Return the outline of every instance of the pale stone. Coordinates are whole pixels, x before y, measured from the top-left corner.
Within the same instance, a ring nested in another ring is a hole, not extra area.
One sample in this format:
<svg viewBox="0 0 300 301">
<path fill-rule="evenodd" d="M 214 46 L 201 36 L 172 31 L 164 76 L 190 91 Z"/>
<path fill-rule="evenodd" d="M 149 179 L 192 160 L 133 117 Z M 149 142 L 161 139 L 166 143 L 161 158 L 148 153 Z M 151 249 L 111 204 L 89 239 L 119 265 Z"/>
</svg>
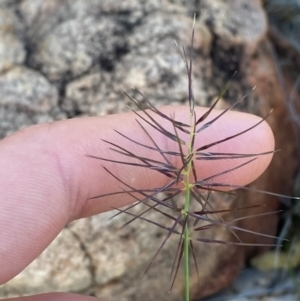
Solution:
<svg viewBox="0 0 300 301">
<path fill-rule="evenodd" d="M 85 253 L 81 246 L 81 243 L 75 235 L 66 227 L 44 252 L 24 270 L 12 280 L 0 287 L 0 297 L 10 296 L 27 295 L 36 294 L 44 292 L 57 291 L 67 292 L 70 291 L 79 292 L 90 287 L 92 283 L 92 277 L 90 271 L 90 259 Z"/>
</svg>

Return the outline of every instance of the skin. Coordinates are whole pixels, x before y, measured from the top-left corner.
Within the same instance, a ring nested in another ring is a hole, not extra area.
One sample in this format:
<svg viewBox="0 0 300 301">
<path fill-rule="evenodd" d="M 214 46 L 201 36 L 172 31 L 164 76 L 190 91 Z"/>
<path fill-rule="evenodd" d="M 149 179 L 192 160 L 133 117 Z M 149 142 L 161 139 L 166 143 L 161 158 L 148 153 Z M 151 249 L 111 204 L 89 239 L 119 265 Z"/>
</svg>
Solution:
<svg viewBox="0 0 300 301">
<path fill-rule="evenodd" d="M 102 139 L 106 139 L 134 152 L 143 151 L 142 155 L 163 161 L 160 155 L 144 149 L 121 137 L 113 130 L 115 129 L 141 142 L 150 145 L 149 140 L 135 121 L 136 117 L 133 113 L 100 117 L 75 119 L 28 127 L 0 141 L 0 185 L 3 189 L 0 195 L 0 267 L 0 284 L 7 282 L 19 273 L 45 249 L 58 234 L 66 224 L 76 219 L 90 216 L 109 210 L 113 207 L 120 207 L 133 202 L 128 196 L 90 199 L 95 196 L 116 191 L 120 184 L 103 169 L 101 165 L 105 165 L 119 177 L 138 188 L 149 187 L 159 187 L 167 183 L 167 178 L 153 171 L 105 162 L 87 157 L 86 154 L 121 160 L 122 156 L 112 152 Z M 274 138 L 268 123 L 264 122 L 248 133 L 214 147 L 213 151 L 226 152 L 257 153 L 274 150 Z M 252 115 L 234 112 L 228 112 L 208 129 L 200 133 L 195 143 L 199 147 L 205 143 L 209 143 L 237 133 L 258 122 L 260 118 Z M 259 157 L 251 163 L 224 176 L 217 177 L 215 181 L 241 185 L 246 185 L 261 175 L 271 161 L 272 154 Z M 197 162 L 198 178 L 210 176 L 246 161 L 244 158 L 236 160 L 212 161 L 208 163 Z M 90 297 L 68 294 L 54 293 L 13 299 L 9 300 L 52 300 L 75 300 L 81 301 L 94 299 Z M 178 150 L 177 144 L 155 131 L 144 123 L 147 129 L 161 148 L 168 150 Z M 188 122 L 188 110 L 183 107 L 164 107 L 159 109 L 169 116 L 174 113 L 177 120 Z M 171 126 L 164 120 L 160 120 L 160 124 L 172 130 Z M 196 108 L 197 116 L 203 114 L 207 109 Z M 209 120 L 221 112 L 213 111 Z M 172 159 L 174 164 L 180 166 L 179 160 Z"/>
</svg>

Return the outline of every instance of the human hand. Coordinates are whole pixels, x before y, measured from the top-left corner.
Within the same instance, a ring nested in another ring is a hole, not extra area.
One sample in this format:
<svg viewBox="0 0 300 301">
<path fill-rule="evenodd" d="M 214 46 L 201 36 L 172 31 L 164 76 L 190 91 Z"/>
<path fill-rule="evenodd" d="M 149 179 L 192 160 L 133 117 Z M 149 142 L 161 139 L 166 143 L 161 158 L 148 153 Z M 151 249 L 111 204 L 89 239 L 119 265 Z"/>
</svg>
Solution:
<svg viewBox="0 0 300 301">
<path fill-rule="evenodd" d="M 148 144 L 148 139 L 135 121 L 136 116 L 132 113 L 100 117 L 74 119 L 29 127 L 0 141 L 0 185 L 2 192 L 0 196 L 0 284 L 11 279 L 20 272 L 46 248 L 66 224 L 76 219 L 86 217 L 129 204 L 133 200 L 128 196 L 90 199 L 95 196 L 116 191 L 119 184 L 100 165 L 109 163 L 86 157 L 86 154 L 109 158 L 117 156 L 102 139 L 106 139 L 130 150 L 138 151 L 139 147 L 118 135 L 113 129 L 116 129 L 128 136 Z M 219 152 L 258 153 L 274 150 L 274 138 L 268 124 L 264 122 L 241 136 L 218 145 L 215 149 Z M 228 112 L 209 128 L 199 134 L 196 144 L 202 145 L 237 133 L 255 124 L 260 118 L 251 115 L 234 112 Z M 156 172 L 122 165 L 114 165 L 114 171 L 122 179 L 135 179 L 134 184 L 136 188 L 161 186 L 166 184 L 166 178 Z M 228 183 L 245 186 L 259 176 L 266 168 L 271 161 L 272 155 L 260 156 L 250 164 L 234 171 L 221 178 Z M 198 177 L 206 177 L 236 166 L 237 160 L 199 162 Z M 8 300 L 29 300 L 38 301 L 69 300 L 82 301 L 95 299 L 90 297 L 71 294 L 54 293 L 28 297 L 17 298 Z M 175 112 L 176 119 L 183 119 L 190 114 L 183 107 L 171 106 L 160 108 L 167 116 Z M 153 129 L 149 129 L 158 144 L 169 150 L 174 150 L 175 144 L 164 136 L 156 133 Z M 149 150 L 143 149 L 143 157 L 156 156 Z M 206 109 L 197 107 L 196 112 L 199 117 Z M 217 111 L 213 111 L 211 117 L 216 116 Z"/>
</svg>

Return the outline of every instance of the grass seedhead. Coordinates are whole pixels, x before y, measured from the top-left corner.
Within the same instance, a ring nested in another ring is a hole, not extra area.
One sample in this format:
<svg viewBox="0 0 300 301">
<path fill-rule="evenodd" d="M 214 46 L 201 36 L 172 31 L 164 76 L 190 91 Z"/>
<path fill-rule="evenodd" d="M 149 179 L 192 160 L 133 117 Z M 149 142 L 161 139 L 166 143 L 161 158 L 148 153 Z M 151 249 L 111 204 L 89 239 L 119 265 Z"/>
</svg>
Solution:
<svg viewBox="0 0 300 301">
<path fill-rule="evenodd" d="M 194 37 L 194 28 L 193 26 L 191 41 L 191 55 L 187 58 L 185 48 L 180 49 L 176 43 L 185 65 L 188 79 L 188 86 L 189 124 L 176 120 L 176 116 L 168 116 L 151 104 L 149 100 L 139 91 L 134 89 L 135 94 L 141 95 L 141 100 L 124 93 L 139 110 L 132 110 L 136 116 L 136 122 L 149 143 L 141 142 L 136 136 L 132 137 L 124 134 L 118 129 L 114 130 L 124 141 L 154 154 L 154 158 L 143 155 L 143 152 L 137 153 L 128 148 L 107 140 L 103 140 L 112 152 L 124 158 L 123 160 L 103 157 L 92 155 L 87 155 L 91 158 L 100 160 L 104 163 L 111 163 L 154 171 L 166 177 L 167 184 L 160 187 L 141 189 L 135 187 L 115 174 L 113 170 L 103 166 L 107 173 L 118 181 L 120 187 L 118 191 L 109 194 L 96 196 L 94 198 L 123 194 L 131 197 L 135 203 L 124 209 L 115 208 L 118 212 L 114 215 L 125 214 L 132 217 L 123 227 L 138 219 L 158 227 L 166 231 L 166 235 L 145 272 L 147 272 L 162 249 L 174 234 L 178 239 L 177 248 L 171 271 L 171 290 L 174 284 L 181 262 L 183 262 L 185 283 L 184 300 L 189 301 L 190 297 L 189 289 L 190 263 L 192 261 L 199 276 L 199 269 L 196 258 L 195 242 L 242 246 L 274 246 L 270 244 L 252 244 L 244 243 L 238 236 L 239 231 L 274 239 L 273 236 L 255 232 L 236 226 L 237 221 L 243 219 L 264 216 L 265 214 L 252 215 L 226 221 L 222 218 L 222 214 L 232 211 L 239 211 L 257 207 L 253 206 L 233 209 L 215 209 L 210 200 L 213 192 L 219 192 L 233 194 L 235 192 L 223 192 L 224 188 L 235 189 L 243 189 L 249 191 L 283 197 L 282 195 L 257 189 L 222 182 L 217 180 L 235 171 L 253 163 L 258 157 L 272 154 L 274 150 L 258 153 L 250 153 L 222 152 L 210 151 L 211 148 L 234 139 L 256 128 L 267 118 L 269 114 L 253 125 L 242 131 L 196 148 L 195 141 L 202 133 L 216 122 L 244 98 L 238 101 L 227 109 L 219 113 L 216 117 L 209 119 L 213 110 L 228 88 L 229 82 L 209 109 L 198 118 L 196 117 L 194 93 L 192 87 L 192 52 Z M 207 177 L 198 177 L 196 165 L 201 161 L 233 160 L 246 159 L 242 163 L 237 162 L 236 166 L 224 170 Z M 224 241 L 216 239 L 210 239 L 202 236 L 203 231 L 207 231 L 215 227 L 224 227 L 234 235 L 236 241 Z M 163 149 L 155 139 L 155 134 L 160 135 L 174 142 L 176 147 L 172 150 Z M 146 217 L 152 210 L 170 221 L 171 227 Z M 142 202 L 147 208 L 139 214 L 133 213 L 130 210 Z M 176 198 L 180 195 L 184 195 L 184 204 L 177 203 Z M 160 158 L 156 159 L 158 153 Z M 271 212 L 270 215 L 278 212 Z"/>
</svg>

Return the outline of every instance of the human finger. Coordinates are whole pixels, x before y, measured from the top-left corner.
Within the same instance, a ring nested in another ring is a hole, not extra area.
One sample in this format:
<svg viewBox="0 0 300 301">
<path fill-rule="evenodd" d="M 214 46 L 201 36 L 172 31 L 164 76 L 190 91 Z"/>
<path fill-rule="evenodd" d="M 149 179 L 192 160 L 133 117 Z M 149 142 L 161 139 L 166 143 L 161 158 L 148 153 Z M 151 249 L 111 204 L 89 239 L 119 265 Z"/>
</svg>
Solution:
<svg viewBox="0 0 300 301">
<path fill-rule="evenodd" d="M 91 199 L 96 196 L 111 193 L 119 189 L 120 184 L 116 179 L 109 175 L 102 165 L 106 165 L 119 178 L 127 181 L 137 189 L 157 187 L 167 184 L 168 178 L 152 170 L 105 162 L 87 157 L 86 154 L 125 161 L 122 156 L 112 151 L 104 139 L 137 153 L 142 152 L 142 156 L 161 160 L 161 155 L 131 142 L 118 134 L 114 129 L 145 144 L 152 143 L 137 123 L 135 114 L 128 113 L 103 117 L 73 119 L 49 124 L 33 126 L 4 139 L 0 143 L 0 184 L 3 189 L 0 198 L 0 242 L 0 257 L 3 261 L 0 272 L 0 283 L 7 281 L 18 273 L 32 261 L 37 255 L 41 253 L 67 223 L 75 219 L 93 215 L 134 202 L 128 195 Z M 236 138 L 214 146 L 212 150 L 220 152 L 257 153 L 273 150 L 274 146 L 274 139 L 268 124 L 264 122 L 252 130 Z M 243 131 L 259 121 L 259 117 L 247 114 L 228 112 L 210 127 L 198 135 L 195 143 L 196 147 L 216 141 Z M 252 181 L 263 172 L 268 165 L 272 156 L 260 156 L 250 164 L 218 178 L 219 181 L 240 185 L 244 185 Z M 236 160 L 197 162 L 198 177 L 202 178 L 215 175 L 238 164 Z M 150 134 L 161 148 L 167 150 L 178 150 L 178 145 L 148 125 L 144 124 Z M 171 106 L 160 109 L 167 115 L 175 114 L 177 119 L 187 122 L 189 115 L 187 108 Z M 172 125 L 160 118 L 159 123 L 172 131 Z M 197 107 L 197 116 L 203 114 L 207 109 Z M 209 118 L 215 118 L 221 111 L 213 111 Z M 180 164 L 179 156 L 173 164 Z"/>
</svg>

